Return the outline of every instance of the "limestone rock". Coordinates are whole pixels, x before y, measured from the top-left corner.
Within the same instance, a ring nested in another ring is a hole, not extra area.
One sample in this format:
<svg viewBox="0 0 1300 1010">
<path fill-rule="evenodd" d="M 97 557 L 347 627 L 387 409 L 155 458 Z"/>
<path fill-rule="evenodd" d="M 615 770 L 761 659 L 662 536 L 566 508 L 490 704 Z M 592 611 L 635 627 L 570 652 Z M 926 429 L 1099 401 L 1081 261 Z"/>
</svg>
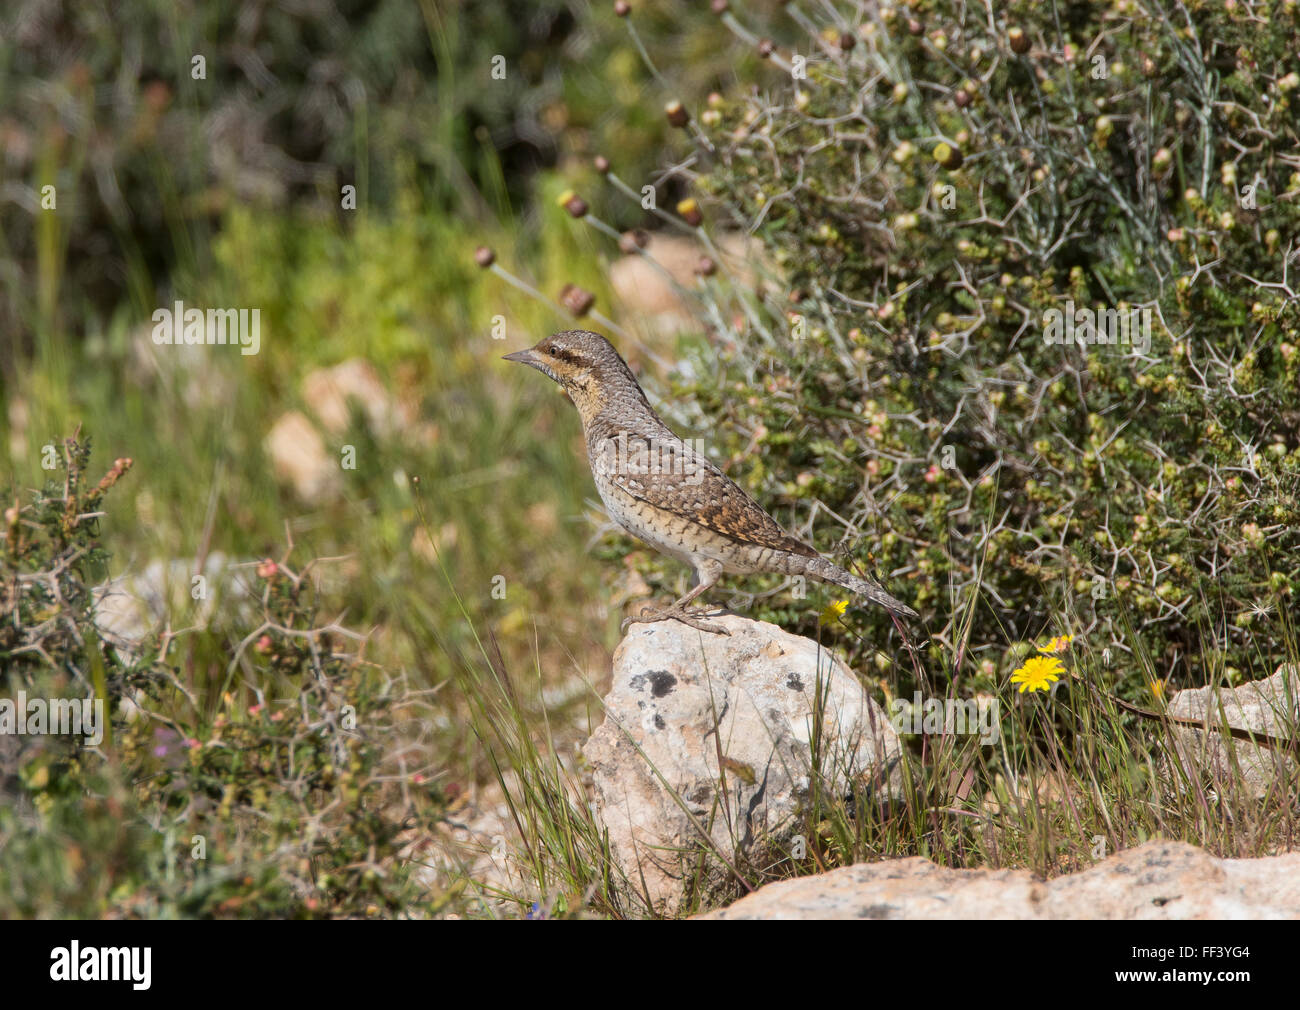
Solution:
<svg viewBox="0 0 1300 1010">
<path fill-rule="evenodd" d="M 404 836 L 404 857 L 410 860 L 414 872 L 431 893 L 443 893 L 463 883 L 469 886 L 468 896 L 484 911 L 491 915 L 514 918 L 519 914 L 514 896 L 530 896 L 544 903 L 546 896 L 537 892 L 537 884 L 526 856 L 521 855 L 517 832 L 506 794 L 497 782 L 478 787 L 449 790 L 447 812 L 432 835 L 411 831 Z M 518 795 L 519 781 L 512 771 L 506 773 L 506 784 L 511 793 Z"/>
<path fill-rule="evenodd" d="M 323 438 L 305 415 L 296 410 L 280 415 L 265 438 L 265 449 L 272 462 L 274 472 L 278 480 L 290 486 L 301 501 L 311 504 L 320 504 L 323 499 L 333 499 L 342 492 L 341 472 L 338 459 L 329 454 Z"/>
<path fill-rule="evenodd" d="M 1168 713 L 1172 716 L 1194 719 L 1221 726 L 1226 722 L 1230 726 L 1280 738 L 1294 737 L 1300 724 L 1300 679 L 1294 667 L 1284 664 L 1271 677 L 1234 688 L 1203 688 L 1178 691 L 1170 699 Z M 1219 732 L 1171 724 L 1175 748 L 1185 768 L 1202 770 L 1218 781 L 1229 781 L 1235 777 L 1234 760 L 1247 787 L 1258 797 L 1264 796 L 1271 786 L 1293 792 L 1297 765 L 1295 757 L 1285 751 Z"/>
<path fill-rule="evenodd" d="M 1300 852 L 1256 859 L 1218 859 L 1196 847 L 1182 842 L 1154 841 L 1118 853 L 1086 870 L 1047 881 L 1022 870 L 958 870 L 941 867 L 919 857 L 850 866 L 823 874 L 770 884 L 729 906 L 701 917 L 713 919 L 1137 919 L 1147 920 L 1300 918 Z"/>
<path fill-rule="evenodd" d="M 416 422 L 414 409 L 391 396 L 373 365 L 363 359 L 353 358 L 332 367 L 315 369 L 305 376 L 302 383 L 303 398 L 328 433 L 341 436 L 347 429 L 354 403 L 361 411 L 370 430 L 378 436 L 386 438 L 410 428 Z"/>
<path fill-rule="evenodd" d="M 670 914 L 680 909 L 687 884 L 697 876 L 701 845 L 710 851 L 701 880 L 704 897 L 729 883 L 726 862 L 787 852 L 794 836 L 805 829 L 799 815 L 811 792 L 815 774 L 836 795 L 879 796 L 896 787 L 901 745 L 886 716 L 844 664 L 813 641 L 793 635 L 773 625 L 730 615 L 712 619 L 730 631 L 730 637 L 699 632 L 675 621 L 633 625 L 614 655 L 612 688 L 605 699 L 606 719 L 583 749 L 591 768 L 598 816 L 608 831 L 613 855 L 637 892 L 659 911 Z M 814 708 L 820 698 L 823 713 L 819 772 L 812 768 Z"/>
<path fill-rule="evenodd" d="M 237 563 L 218 550 L 206 556 L 201 572 L 195 570 L 194 560 L 153 560 L 141 572 L 115 577 L 94 588 L 95 621 L 100 635 L 127 657 L 136 657 L 146 638 L 170 622 L 175 627 L 206 628 L 217 614 L 246 621 L 256 619 L 255 598 Z M 196 575 L 203 575 L 202 593 L 196 593 Z"/>
<path fill-rule="evenodd" d="M 175 398 L 185 404 L 187 409 L 211 410 L 220 408 L 237 398 L 241 370 L 247 360 L 236 345 L 207 344 L 208 339 L 217 340 L 215 332 L 210 332 L 216 325 L 216 319 L 205 316 L 204 344 L 183 344 L 155 345 L 152 335 L 155 322 L 146 322 L 135 328 L 128 339 L 128 379 L 132 384 L 152 392 Z"/>
<path fill-rule="evenodd" d="M 337 445 L 332 456 L 325 435 L 335 442 L 347 433 L 354 409 L 360 412 L 361 420 L 372 435 L 381 440 L 405 438 L 428 446 L 438 439 L 437 425 L 419 422 L 416 403 L 391 395 L 374 366 L 364 359 L 352 358 L 331 367 L 314 369 L 304 377 L 301 386 L 303 400 L 319 427 L 304 413 L 294 410 L 280 415 L 266 437 L 265 446 L 278 480 L 290 486 L 303 503 L 318 504 L 341 498 L 345 483 Z"/>
<path fill-rule="evenodd" d="M 652 333 L 667 337 L 697 327 L 698 322 L 684 293 L 693 290 L 700 282 L 694 271 L 707 248 L 692 239 L 661 233 L 653 233 L 644 250 L 646 256 L 636 254 L 626 255 L 612 263 L 607 276 L 628 320 L 635 320 Z M 755 279 L 748 261 L 759 254 L 758 246 L 732 233 L 723 233 L 714 240 L 727 268 L 743 286 L 750 286 Z"/>
</svg>

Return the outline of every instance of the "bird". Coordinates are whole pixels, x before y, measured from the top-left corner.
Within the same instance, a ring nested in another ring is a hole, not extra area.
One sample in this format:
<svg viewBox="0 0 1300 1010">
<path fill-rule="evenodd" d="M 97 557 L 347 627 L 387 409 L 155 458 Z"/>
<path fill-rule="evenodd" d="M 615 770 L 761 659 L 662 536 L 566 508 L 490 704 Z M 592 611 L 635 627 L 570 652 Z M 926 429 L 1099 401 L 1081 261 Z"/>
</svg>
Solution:
<svg viewBox="0 0 1300 1010">
<path fill-rule="evenodd" d="M 692 566 L 695 578 L 693 588 L 669 607 L 627 618 L 622 626 L 672 619 L 704 632 L 728 634 L 725 628 L 702 619 L 710 614 L 688 606 L 715 585 L 723 574 L 773 573 L 810 576 L 848 590 L 900 617 L 917 618 L 917 612 L 888 593 L 877 581 L 848 572 L 821 556 L 814 548 L 787 534 L 780 524 L 706 456 L 672 432 L 651 405 L 629 366 L 605 336 L 584 329 L 554 333 L 529 348 L 504 355 L 503 359 L 533 367 L 560 385 L 579 413 L 596 488 L 610 517 L 630 534 L 664 554 Z"/>
</svg>

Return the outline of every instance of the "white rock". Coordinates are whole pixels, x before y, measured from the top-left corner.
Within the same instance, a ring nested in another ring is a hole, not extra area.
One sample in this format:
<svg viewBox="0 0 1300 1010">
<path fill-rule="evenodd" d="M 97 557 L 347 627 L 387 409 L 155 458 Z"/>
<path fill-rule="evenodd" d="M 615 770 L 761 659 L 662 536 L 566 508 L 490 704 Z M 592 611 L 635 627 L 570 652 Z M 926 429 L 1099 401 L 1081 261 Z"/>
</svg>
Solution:
<svg viewBox="0 0 1300 1010">
<path fill-rule="evenodd" d="M 652 233 L 643 253 L 625 255 L 612 263 L 608 272 L 609 281 L 625 316 L 654 334 L 668 336 L 698 328 L 698 320 L 685 293 L 696 288 L 699 280 L 694 271 L 707 248 L 691 239 L 664 233 Z M 759 254 L 759 247 L 732 233 L 725 233 L 714 240 L 727 268 L 742 286 L 751 286 L 755 278 L 749 260 Z"/>
<path fill-rule="evenodd" d="M 805 828 L 800 815 L 811 794 L 814 710 L 820 676 L 823 710 L 820 776 L 833 795 L 883 796 L 896 789 L 901 745 L 885 714 L 841 661 L 812 641 L 788 633 L 773 625 L 730 615 L 712 619 L 730 631 L 730 637 L 703 633 L 674 621 L 633 625 L 614 655 L 613 687 L 605 699 L 606 719 L 583 749 L 592 769 L 597 814 L 609 833 L 612 853 L 633 886 L 656 909 L 669 915 L 681 908 L 686 888 L 698 873 L 701 845 L 712 846 L 700 879 L 704 898 L 730 882 L 726 861 L 779 858 Z"/>
<path fill-rule="evenodd" d="M 206 556 L 202 571 L 196 571 L 194 560 L 153 560 L 139 574 L 123 574 L 95 587 L 93 591 L 96 624 L 100 634 L 126 656 L 137 656 L 144 639 L 170 622 L 173 628 L 206 628 L 218 614 L 246 623 L 256 618 L 255 598 L 250 586 L 252 573 L 217 550 Z M 204 583 L 195 583 L 195 575 L 203 575 Z"/>
<path fill-rule="evenodd" d="M 1218 859 L 1196 847 L 1182 842 L 1154 841 L 1118 853 L 1087 870 L 1046 881 L 1024 870 L 960 870 L 941 867 L 920 857 L 853 865 L 826 873 L 770 884 L 729 906 L 701 917 L 713 919 L 1138 919 L 1147 920 L 1300 918 L 1300 852 L 1255 859 Z"/>
<path fill-rule="evenodd" d="M 272 462 L 274 472 L 278 480 L 291 486 L 297 497 L 307 504 L 320 504 L 325 500 L 338 497 L 342 490 L 340 459 L 328 452 L 323 438 L 306 416 L 296 410 L 280 415 L 265 438 L 265 449 Z"/>
<path fill-rule="evenodd" d="M 341 435 L 347 430 L 354 402 L 360 409 L 370 430 L 377 436 L 389 437 L 410 427 L 415 421 L 411 408 L 398 402 L 388 391 L 374 366 L 362 359 L 352 358 L 332 367 L 316 369 L 307 374 L 302 381 L 302 392 L 304 400 L 330 434 Z"/>
<path fill-rule="evenodd" d="M 1283 664 L 1271 677 L 1234 688 L 1219 689 L 1211 687 L 1178 691 L 1169 700 L 1168 715 L 1248 730 L 1277 738 L 1294 738 L 1300 724 L 1300 678 L 1293 667 Z M 1171 724 L 1175 749 L 1186 770 L 1202 770 L 1221 783 L 1235 779 L 1234 765 L 1240 768 L 1241 777 L 1254 796 L 1263 797 L 1272 785 L 1294 795 L 1297 765 L 1294 757 L 1285 751 L 1219 732 Z"/>
</svg>

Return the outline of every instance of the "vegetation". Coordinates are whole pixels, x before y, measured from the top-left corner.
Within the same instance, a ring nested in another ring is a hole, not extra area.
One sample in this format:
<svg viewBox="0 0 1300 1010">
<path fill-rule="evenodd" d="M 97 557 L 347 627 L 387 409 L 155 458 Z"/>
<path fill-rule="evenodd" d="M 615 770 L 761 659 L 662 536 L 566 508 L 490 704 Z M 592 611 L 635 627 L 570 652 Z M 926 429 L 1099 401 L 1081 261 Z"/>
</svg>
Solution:
<svg viewBox="0 0 1300 1010">
<path fill-rule="evenodd" d="M 1300 573 L 1300 317 L 1294 284 L 1300 218 L 1295 3 L 960 3 L 659 5 L 573 10 L 567 5 L 344 3 L 338 24 L 312 11 L 241 4 L 196 15 L 141 0 L 112 20 L 92 5 L 0 32 L 0 133 L 16 196 L 0 202 L 1 351 L 0 697 L 103 698 L 110 721 L 104 739 L 0 736 L 0 916 L 641 915 L 646 904 L 611 864 L 575 746 L 597 722 L 623 595 L 638 575 L 668 596 L 684 573 L 599 522 L 572 407 L 495 359 L 573 321 L 551 301 L 569 283 L 591 292 L 618 345 L 642 361 L 650 398 L 795 533 L 881 579 L 923 615 L 908 643 L 884 616 L 772 578 L 731 579 L 719 600 L 836 648 L 882 703 L 913 695 L 999 699 L 1002 740 L 910 735 L 907 794 L 890 805 L 821 793 L 806 814 L 807 851 L 739 865 L 735 889 L 859 860 L 919 854 L 950 864 L 1066 871 L 1153 836 L 1187 839 L 1222 855 L 1259 855 L 1295 845 L 1295 767 L 1260 799 L 1240 772 L 1203 767 L 1173 749 L 1163 702 L 1177 688 L 1246 683 L 1300 659 L 1294 620 Z M 641 346 L 613 296 L 607 268 L 636 227 L 699 242 L 698 276 L 681 293 L 696 322 Z M 151 313 L 175 302 L 260 309 L 262 351 L 155 346 Z M 171 573 L 162 621 L 146 635 L 110 630 L 98 586 L 158 568 Z M 296 411 L 338 467 L 326 492 L 303 496 L 276 461 L 269 434 Z M 1151 319 L 1127 344 L 1053 343 L 1049 313 L 1086 309 Z M 310 379 L 357 358 L 373 364 L 387 399 L 353 398 L 331 423 Z M 1056 690 L 1020 693 L 1010 677 L 1052 636 L 1072 636 Z M 722 253 L 741 232 L 757 242 L 743 262 Z"/>
</svg>

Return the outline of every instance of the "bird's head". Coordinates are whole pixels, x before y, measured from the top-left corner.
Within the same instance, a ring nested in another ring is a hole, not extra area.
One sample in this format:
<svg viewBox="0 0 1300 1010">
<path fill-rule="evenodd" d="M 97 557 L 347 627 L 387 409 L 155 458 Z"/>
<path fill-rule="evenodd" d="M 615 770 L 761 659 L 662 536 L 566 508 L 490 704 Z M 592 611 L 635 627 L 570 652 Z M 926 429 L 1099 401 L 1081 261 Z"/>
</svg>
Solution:
<svg viewBox="0 0 1300 1010">
<path fill-rule="evenodd" d="M 573 330 L 556 333 L 543 339 L 533 347 L 504 355 L 504 359 L 528 365 L 544 373 L 561 386 L 585 417 L 601 408 L 612 397 L 632 392 L 639 398 L 644 399 L 633 374 L 616 350 L 603 336 L 590 331 Z"/>
</svg>

